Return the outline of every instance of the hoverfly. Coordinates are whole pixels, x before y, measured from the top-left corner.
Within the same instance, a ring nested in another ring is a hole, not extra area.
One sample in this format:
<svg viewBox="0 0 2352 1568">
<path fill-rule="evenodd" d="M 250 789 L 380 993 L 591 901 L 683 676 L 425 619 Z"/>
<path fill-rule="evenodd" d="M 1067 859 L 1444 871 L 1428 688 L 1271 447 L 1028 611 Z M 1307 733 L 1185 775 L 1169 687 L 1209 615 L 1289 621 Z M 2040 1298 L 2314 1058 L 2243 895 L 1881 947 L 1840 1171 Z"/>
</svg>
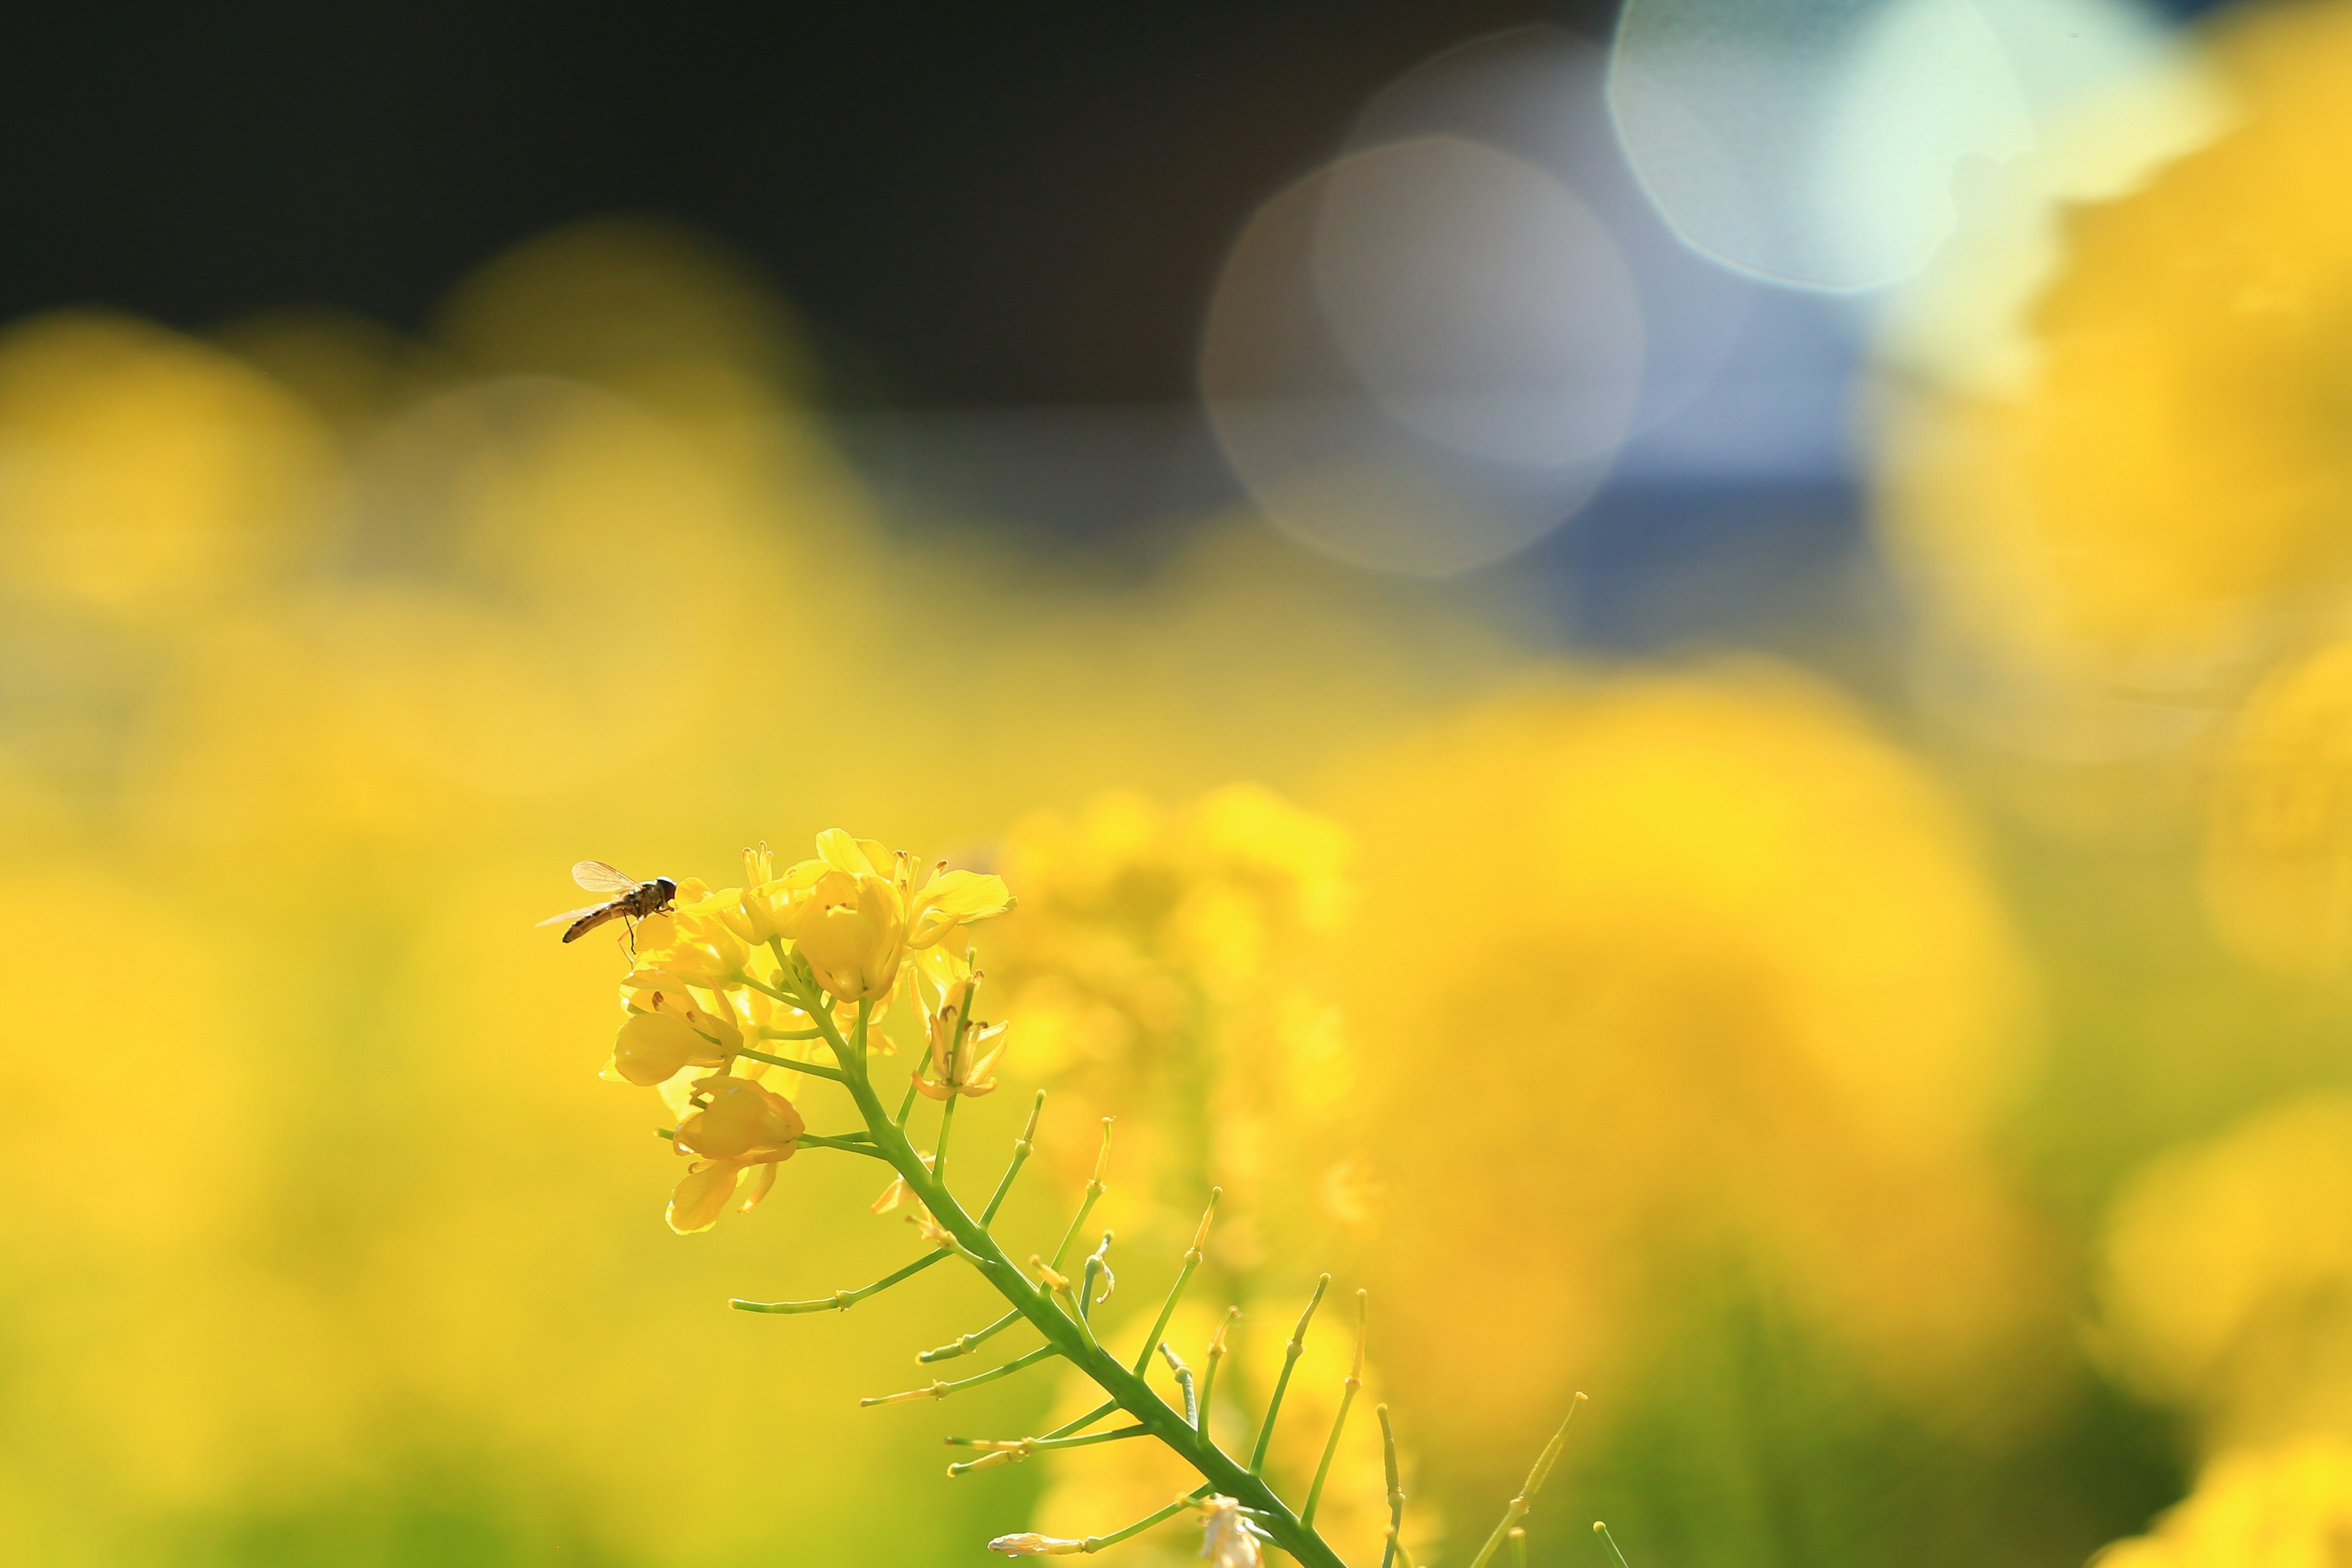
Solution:
<svg viewBox="0 0 2352 1568">
<path fill-rule="evenodd" d="M 575 881 L 583 889 L 609 896 L 604 901 L 560 913 L 538 923 L 542 927 L 569 922 L 562 942 L 571 942 L 606 921 L 617 918 L 625 921 L 633 936 L 635 921 L 669 910 L 677 891 L 677 883 L 667 876 L 640 882 L 605 863 L 593 859 L 577 862 L 572 869 Z"/>
</svg>

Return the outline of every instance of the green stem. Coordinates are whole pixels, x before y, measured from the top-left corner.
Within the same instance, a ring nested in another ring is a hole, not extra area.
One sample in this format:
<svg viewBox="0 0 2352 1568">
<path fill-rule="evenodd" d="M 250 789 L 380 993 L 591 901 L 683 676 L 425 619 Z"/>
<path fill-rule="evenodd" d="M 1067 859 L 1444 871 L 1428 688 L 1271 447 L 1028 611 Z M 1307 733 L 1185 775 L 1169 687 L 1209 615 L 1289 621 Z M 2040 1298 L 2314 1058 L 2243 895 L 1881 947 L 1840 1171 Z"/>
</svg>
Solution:
<svg viewBox="0 0 2352 1568">
<path fill-rule="evenodd" d="M 784 1002 L 797 1009 L 803 1006 L 802 999 L 792 993 L 770 985 L 756 979 L 746 973 L 739 973 L 732 981 L 750 986 L 774 1000 Z"/>
<path fill-rule="evenodd" d="M 1103 1136 L 1096 1167 L 1084 1194 L 1082 1204 L 1052 1258 L 1050 1265 L 1056 1273 L 1060 1271 L 1068 1250 L 1084 1226 L 1097 1203 L 1107 1189 L 1104 1180 L 1109 1145 L 1112 1118 L 1102 1119 Z"/>
<path fill-rule="evenodd" d="M 1531 1499 L 1536 1495 L 1557 1462 L 1564 1447 L 1570 1426 L 1586 1396 L 1580 1391 L 1570 1402 L 1570 1409 L 1559 1429 L 1541 1451 L 1518 1495 L 1509 1500 L 1502 1519 L 1471 1563 L 1468 1568 L 1485 1568 L 1514 1527 L 1528 1513 Z"/>
<path fill-rule="evenodd" d="M 1391 1568 L 1401 1549 L 1401 1530 L 1405 1497 L 1402 1489 L 1394 1435 L 1388 1406 L 1383 1404 L 1376 1406 L 1376 1414 L 1381 1431 L 1387 1497 L 1390 1509 L 1390 1523 L 1385 1535 L 1381 1568 Z"/>
<path fill-rule="evenodd" d="M 1626 1559 L 1604 1522 L 1596 1521 L 1593 1527 L 1595 1532 L 1602 1538 L 1619 1568 L 1629 1568 Z"/>
<path fill-rule="evenodd" d="M 1203 1487 L 1129 1525 L 1109 1534 L 1085 1538 L 1082 1550 L 1089 1553 L 1128 1539 L 1193 1506 L 1214 1490 L 1213 1485 Z"/>
<path fill-rule="evenodd" d="M 1161 1338 L 1172 1318 L 1183 1291 L 1202 1258 L 1209 1227 L 1223 1192 L 1221 1188 L 1212 1187 L 1208 1205 L 1191 1247 L 1184 1255 L 1180 1271 L 1133 1364 L 1133 1370 L 1139 1374 L 1146 1369 L 1155 1350 L 1161 1347 Z"/>
<path fill-rule="evenodd" d="M 1149 1435 L 1150 1429 L 1139 1424 L 1108 1431 L 1058 1438 L 1035 1437 L 1009 1440 L 983 1439 L 951 1436 L 944 1439 L 946 1445 L 953 1447 L 983 1447 L 1003 1452 L 1022 1454 L 1079 1447 Z"/>
<path fill-rule="evenodd" d="M 834 1149 L 860 1154 L 887 1162 L 887 1156 L 863 1138 L 832 1137 L 803 1133 L 796 1142 L 798 1146 Z"/>
<path fill-rule="evenodd" d="M 1182 1394 L 1186 1421 L 1197 1430 L 1200 1426 L 1198 1394 L 1192 1372 L 1165 1342 L 1161 1341 L 1157 1347 L 1168 1363 Z M 1308 1512 L 1302 1516 L 1302 1522 L 1311 1525 L 1313 1500 L 1310 1497 Z"/>
<path fill-rule="evenodd" d="M 1343 1385 L 1343 1396 L 1314 1477 L 1301 1520 L 1311 1528 L 1353 1400 L 1360 1388 L 1368 1320 L 1368 1295 L 1363 1289 L 1357 1292 L 1360 1312 L 1359 1333 L 1350 1372 Z"/>
<path fill-rule="evenodd" d="M 1238 1305 L 1229 1308 L 1227 1315 L 1213 1337 L 1206 1354 L 1206 1367 L 1202 1381 L 1199 1407 L 1194 1425 L 1206 1434 L 1210 1405 L 1221 1363 L 1228 1352 L 1226 1340 L 1232 1325 L 1242 1314 Z"/>
<path fill-rule="evenodd" d="M 1262 1478 L 1236 1464 L 1122 1363 L 1094 1343 L 1084 1327 L 1057 1307 L 1050 1295 L 1024 1275 L 994 1238 L 937 1181 L 875 1095 L 861 1061 L 849 1070 L 848 1088 L 877 1142 L 936 1220 L 971 1255 L 981 1276 L 1044 1335 L 1052 1350 L 1067 1359 L 1202 1478 L 1208 1491 L 1233 1497 L 1260 1515 L 1267 1536 L 1307 1568 L 1345 1568 L 1337 1552 L 1301 1522 Z M 1100 1190 L 1100 1175 L 1089 1187 Z"/>
<path fill-rule="evenodd" d="M 976 992 L 979 976 L 975 973 L 967 981 L 948 1051 L 945 1070 L 946 1102 L 942 1110 L 940 1130 L 935 1146 L 933 1166 L 935 1175 L 944 1184 L 949 1142 L 957 1104 L 961 1096 L 956 1092 L 959 1058 L 970 1021 L 971 1001 Z"/>
<path fill-rule="evenodd" d="M 1106 1402 L 1090 1412 L 1044 1435 L 1045 1439 L 1055 1439 L 1077 1431 L 1117 1411 L 1120 1407 L 1116 1400 Z"/>
<path fill-rule="evenodd" d="M 951 1256 L 944 1251 L 934 1251 L 866 1286 L 853 1289 L 841 1290 L 829 1297 L 809 1300 L 761 1302 L 740 1299 L 730 1300 L 730 1305 L 739 1310 L 772 1314 L 798 1314 L 831 1310 L 845 1310 Z"/>
<path fill-rule="evenodd" d="M 1045 1100 L 1045 1091 L 1040 1090 L 1035 1097 L 1029 1117 L 1022 1133 L 1014 1144 L 1010 1162 L 981 1215 L 981 1224 L 985 1226 L 992 1222 L 1010 1192 L 1014 1180 L 1033 1150 L 1034 1135 Z"/>
<path fill-rule="evenodd" d="M 930 1363 L 968 1354 L 987 1340 L 1021 1319 L 1018 1311 L 1011 1311 L 982 1329 L 963 1335 L 940 1346 L 919 1352 L 917 1358 L 919 1363 Z"/>
<path fill-rule="evenodd" d="M 821 1065 L 771 1054 L 746 1047 L 739 1047 L 735 1055 L 781 1068 L 838 1082 L 845 1081 L 838 1069 Z"/>
<path fill-rule="evenodd" d="M 950 1394 L 999 1380 L 1050 1357 L 1063 1352 L 1058 1345 L 1049 1342 L 987 1372 L 952 1382 L 936 1382 L 923 1387 L 889 1395 L 864 1398 L 859 1401 L 860 1407 L 865 1408 L 925 1397 L 942 1399 Z"/>
<path fill-rule="evenodd" d="M 1330 1280 L 1328 1273 L 1320 1277 L 1286 1348 L 1285 1359 L 1260 1426 L 1248 1468 L 1253 1475 L 1260 1472 L 1270 1444 L 1271 1436 L 1296 1363 L 1303 1350 L 1303 1337 Z"/>
</svg>

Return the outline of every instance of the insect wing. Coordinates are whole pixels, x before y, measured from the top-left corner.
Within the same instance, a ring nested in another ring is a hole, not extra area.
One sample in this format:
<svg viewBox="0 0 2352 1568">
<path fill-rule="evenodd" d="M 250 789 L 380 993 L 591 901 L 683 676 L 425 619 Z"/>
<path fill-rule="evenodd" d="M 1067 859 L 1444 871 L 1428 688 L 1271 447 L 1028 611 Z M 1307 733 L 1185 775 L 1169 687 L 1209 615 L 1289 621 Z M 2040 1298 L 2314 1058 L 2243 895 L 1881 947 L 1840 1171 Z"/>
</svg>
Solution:
<svg viewBox="0 0 2352 1568">
<path fill-rule="evenodd" d="M 546 927 L 567 923 L 608 907 L 606 902 L 599 902 L 581 907 L 551 916 L 536 923 L 536 927 Z"/>
<path fill-rule="evenodd" d="M 639 885 L 638 881 L 606 863 L 591 859 L 576 862 L 572 871 L 575 880 L 585 890 L 612 894 L 634 892 Z"/>
</svg>

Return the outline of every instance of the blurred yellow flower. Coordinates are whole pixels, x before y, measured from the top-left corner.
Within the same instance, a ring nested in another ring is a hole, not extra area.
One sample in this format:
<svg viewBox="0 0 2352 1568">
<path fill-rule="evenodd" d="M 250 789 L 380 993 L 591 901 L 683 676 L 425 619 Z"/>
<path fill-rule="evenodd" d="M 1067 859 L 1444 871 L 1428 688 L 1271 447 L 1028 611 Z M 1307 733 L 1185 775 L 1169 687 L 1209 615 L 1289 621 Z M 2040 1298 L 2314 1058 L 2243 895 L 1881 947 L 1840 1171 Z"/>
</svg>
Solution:
<svg viewBox="0 0 2352 1568">
<path fill-rule="evenodd" d="M 2335 3 L 2231 7 L 2210 40 L 2211 59 L 2236 110 L 2233 128 L 2122 196 L 2071 211 L 2063 267 L 2033 316 L 2038 370 L 2012 398 L 1928 392 L 1889 431 L 1884 495 L 1889 528 L 1924 565 L 1923 580 L 1968 629 L 2042 668 L 2169 683 L 2209 680 L 2212 663 L 2258 652 L 2276 639 L 2277 623 L 2339 601 L 2352 566 L 2352 444 L 2344 438 L 2344 409 L 2352 399 L 2352 208 L 2340 198 L 2346 148 L 2352 143 L 2352 5 Z"/>
<path fill-rule="evenodd" d="M 295 565 L 305 533 L 316 528 L 335 468 L 325 428 L 282 387 L 220 352 L 138 321 L 68 314 L 15 327 L 0 342 L 0 578 L 121 612 L 189 606 L 252 588 Z"/>
<path fill-rule="evenodd" d="M 1072 1131 L 1122 1106 L 1152 1102 L 1169 1114 L 1122 1130 L 1123 1156 L 1153 1173 L 1150 1189 L 1171 1200 L 1160 1220 L 1171 1237 L 1188 1232 L 1208 1187 L 1223 1185 L 1229 1199 L 1208 1268 L 1229 1289 L 1270 1242 L 1255 1196 L 1276 1191 L 1321 1192 L 1335 1153 L 1327 1146 L 1351 1080 L 1344 1017 L 1327 973 L 1351 909 L 1353 845 L 1344 828 L 1256 784 L 1229 784 L 1172 810 L 1129 792 L 1102 795 L 1074 815 L 1037 813 L 1020 821 L 1003 842 L 1003 866 L 1022 889 L 1022 915 L 1005 925 L 991 969 L 1002 977 L 1023 1030 L 1023 1070 L 1077 1099 L 1084 1114 L 1047 1124 L 1045 1153 L 1075 1177 L 1093 1160 L 1093 1149 Z M 1265 1205 L 1279 1223 L 1315 1229 L 1335 1217 L 1319 1205 Z"/>
<path fill-rule="evenodd" d="M 2190 1498 L 2164 1516 L 2151 1533 L 2115 1543 L 2094 1560 L 2099 1568 L 2338 1568 L 2352 1540 L 2352 1445 L 2332 1436 L 2310 1438 L 2271 1450 L 2226 1454 L 2203 1471 Z"/>
<path fill-rule="evenodd" d="M 2105 1238 L 2101 1286 L 2107 1350 L 2120 1371 L 2151 1394 L 2186 1405 L 2202 1418 L 2208 1447 L 2220 1447 L 2321 1428 L 2352 1440 L 2352 1099 L 2329 1094 L 2256 1114 L 2218 1137 L 2164 1155 L 2128 1183 L 2115 1204 Z"/>
<path fill-rule="evenodd" d="M 1408 1376 L 1453 1391 L 1436 1441 L 1462 1445 L 1563 1401 L 1576 1384 L 1638 1378 L 1664 1302 L 1698 1260 L 1737 1258 L 1862 1355 L 1888 1387 L 1954 1421 L 2011 1419 L 2030 1404 L 2028 1379 L 2013 1376 L 2000 1405 L 1963 1403 L 1990 1363 L 2014 1374 L 2057 1353 L 2063 1325 L 2037 1228 L 1996 1176 L 1984 1143 L 2022 1068 L 2025 973 L 2001 910 L 1958 815 L 1921 771 L 1830 692 L 1790 671 L 1744 664 L 1687 674 L 1538 688 L 1396 742 L 1351 778 L 1341 814 L 1364 846 L 1364 917 L 1346 947 L 1349 994 L 1380 998 L 1349 1020 L 1363 1083 L 1351 1110 L 1360 1163 L 1346 1184 L 1382 1193 L 1378 1284 Z M 1465 1297 L 1494 1304 L 1475 1342 L 1448 1329 Z M 1538 1087 L 1496 1100 L 1496 1081 Z"/>
</svg>

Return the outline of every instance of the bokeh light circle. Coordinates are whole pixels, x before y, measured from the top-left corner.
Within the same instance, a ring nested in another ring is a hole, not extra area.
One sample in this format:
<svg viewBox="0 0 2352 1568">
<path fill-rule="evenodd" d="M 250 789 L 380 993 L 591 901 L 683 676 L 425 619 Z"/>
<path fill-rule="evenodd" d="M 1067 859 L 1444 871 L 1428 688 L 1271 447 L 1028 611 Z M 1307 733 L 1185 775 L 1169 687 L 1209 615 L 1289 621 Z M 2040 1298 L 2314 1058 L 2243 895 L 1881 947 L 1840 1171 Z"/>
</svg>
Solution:
<svg viewBox="0 0 2352 1568">
<path fill-rule="evenodd" d="M 1609 117 L 1606 92 L 1608 51 L 1560 28 L 1533 24 L 1478 37 L 1433 56 L 1379 90 L 1359 112 L 1345 148 L 1357 153 L 1418 137 L 1451 135 L 1511 154 L 1549 174 L 1604 226 L 1625 263 L 1641 302 L 1644 349 L 1633 426 L 1638 433 L 1676 415 L 1711 384 L 1745 326 L 1755 285 L 1692 251 L 1658 216 L 1623 156 Z"/>
<path fill-rule="evenodd" d="M 1808 0 L 1629 0 L 1620 19 L 1608 79 L 1611 111 L 1625 153 L 1660 213 L 1692 247 L 1744 273 L 1795 286 L 1843 290 L 1874 288 L 1919 270 L 1959 222 L 1956 195 L 1984 167 L 2030 155 L 2074 118 L 2162 58 L 2168 47 L 2162 27 L 2126 0 L 1860 0 L 1831 6 Z"/>
<path fill-rule="evenodd" d="M 1276 195 L 1255 214 L 1230 253 L 1211 303 L 1200 362 L 1201 387 L 1219 444 L 1255 502 L 1286 533 L 1324 554 L 1373 569 L 1421 576 L 1449 575 L 1504 558 L 1552 531 L 1589 500 L 1634 420 L 1643 349 L 1641 302 L 1607 228 L 1553 177 L 1522 159 L 1459 138 L 1426 136 L 1352 153 Z"/>
</svg>

